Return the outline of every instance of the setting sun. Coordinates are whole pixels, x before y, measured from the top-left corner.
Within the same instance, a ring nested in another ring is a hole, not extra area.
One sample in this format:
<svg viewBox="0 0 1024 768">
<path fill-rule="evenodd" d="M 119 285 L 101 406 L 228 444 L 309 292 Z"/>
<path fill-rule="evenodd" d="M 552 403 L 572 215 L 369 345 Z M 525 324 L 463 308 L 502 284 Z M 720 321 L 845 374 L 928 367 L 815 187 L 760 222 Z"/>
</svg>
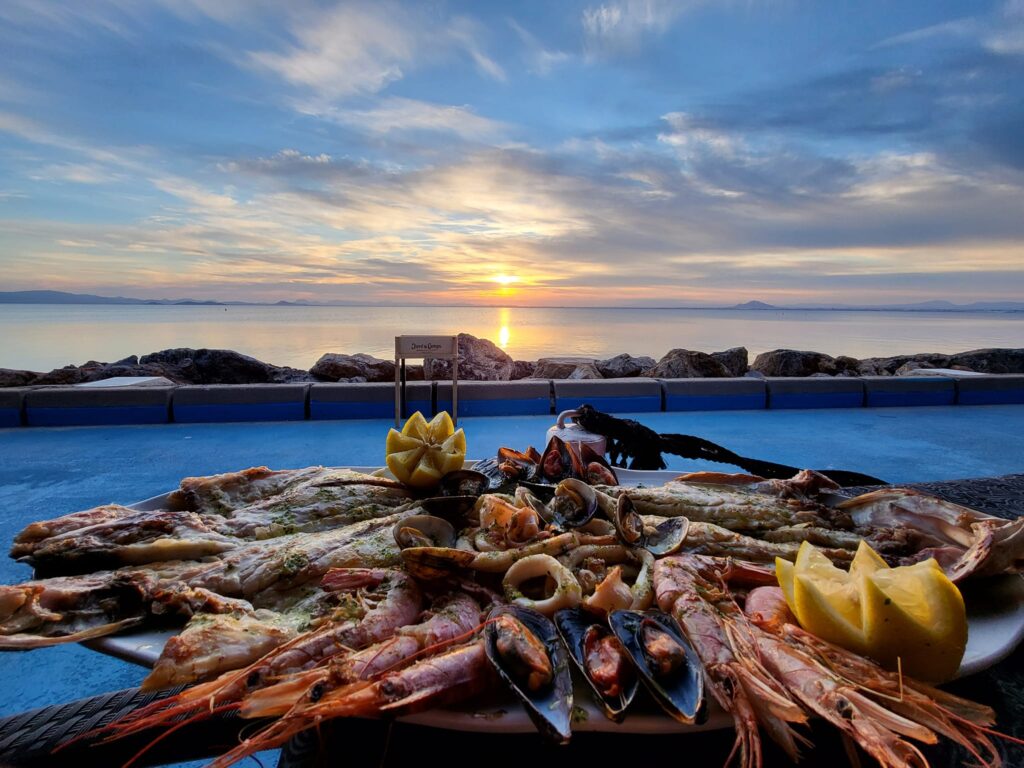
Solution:
<svg viewBox="0 0 1024 768">
<path fill-rule="evenodd" d="M 504 286 L 520 282 L 520 277 L 504 274 L 500 274 L 491 278 L 491 280 Z"/>
</svg>

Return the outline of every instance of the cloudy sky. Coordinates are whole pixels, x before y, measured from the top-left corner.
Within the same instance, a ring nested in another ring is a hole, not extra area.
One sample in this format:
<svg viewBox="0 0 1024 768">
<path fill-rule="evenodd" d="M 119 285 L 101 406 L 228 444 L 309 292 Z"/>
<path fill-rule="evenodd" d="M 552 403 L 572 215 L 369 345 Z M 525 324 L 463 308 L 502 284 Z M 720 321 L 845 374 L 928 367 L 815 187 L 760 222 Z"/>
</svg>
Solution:
<svg viewBox="0 0 1024 768">
<path fill-rule="evenodd" d="M 760 299 L 777 303 L 1024 299 L 1024 0 L 994 2 L 781 0 L 611 0 L 587 2 L 377 2 L 336 4 L 266 0 L 3 0 L 0 14 L 0 291 L 43 288 L 148 297 L 573 305 L 700 305 Z"/>
</svg>

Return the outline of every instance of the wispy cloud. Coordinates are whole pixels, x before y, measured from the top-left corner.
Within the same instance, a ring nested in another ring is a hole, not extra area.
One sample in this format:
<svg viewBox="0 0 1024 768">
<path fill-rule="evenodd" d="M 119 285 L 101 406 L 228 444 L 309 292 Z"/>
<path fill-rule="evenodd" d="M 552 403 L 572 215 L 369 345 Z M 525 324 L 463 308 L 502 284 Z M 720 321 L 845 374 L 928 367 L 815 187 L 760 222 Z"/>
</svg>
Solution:
<svg viewBox="0 0 1024 768">
<path fill-rule="evenodd" d="M 506 19 L 509 25 L 518 36 L 524 47 L 524 55 L 528 69 L 531 73 L 543 76 L 549 74 L 552 70 L 565 63 L 571 58 L 569 54 L 563 51 L 546 48 L 537 37 L 513 19 Z"/>
<path fill-rule="evenodd" d="M 484 75 L 499 81 L 506 79 L 504 71 L 484 50 L 481 27 L 466 17 L 439 19 L 414 8 L 402 8 L 391 2 L 343 4 L 327 10 L 309 9 L 294 13 L 290 25 L 292 41 L 277 49 L 256 51 L 247 54 L 247 60 L 256 66 L 271 71 L 285 80 L 310 92 L 320 99 L 329 102 L 356 95 L 377 93 L 426 61 L 435 61 L 453 49 L 467 56 Z"/>
<path fill-rule="evenodd" d="M 632 54 L 638 52 L 646 37 L 664 33 L 684 13 L 703 4 L 702 0 L 614 0 L 610 2 L 585 8 L 582 13 L 582 24 L 586 53 L 595 56 L 618 54 Z"/>
<path fill-rule="evenodd" d="M 470 107 L 439 104 L 401 97 L 384 97 L 375 102 L 373 106 L 363 109 L 341 107 L 326 110 L 325 116 L 339 123 L 349 125 L 371 134 L 405 133 L 423 131 L 452 134 L 468 140 L 479 140 L 498 136 L 508 129 L 501 122 L 477 115 Z"/>
</svg>

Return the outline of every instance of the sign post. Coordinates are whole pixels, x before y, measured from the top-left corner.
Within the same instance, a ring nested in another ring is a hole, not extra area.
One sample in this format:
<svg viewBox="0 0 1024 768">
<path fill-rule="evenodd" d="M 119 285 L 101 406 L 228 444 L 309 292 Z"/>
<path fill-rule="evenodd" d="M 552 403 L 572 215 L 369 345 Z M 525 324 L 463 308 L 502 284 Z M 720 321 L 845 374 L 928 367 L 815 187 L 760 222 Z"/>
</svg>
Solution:
<svg viewBox="0 0 1024 768">
<path fill-rule="evenodd" d="M 457 424 L 458 337 L 456 336 L 434 336 L 404 335 L 395 337 L 395 426 L 399 427 L 405 414 L 406 402 L 406 359 L 446 359 L 452 361 L 452 420 Z"/>
</svg>

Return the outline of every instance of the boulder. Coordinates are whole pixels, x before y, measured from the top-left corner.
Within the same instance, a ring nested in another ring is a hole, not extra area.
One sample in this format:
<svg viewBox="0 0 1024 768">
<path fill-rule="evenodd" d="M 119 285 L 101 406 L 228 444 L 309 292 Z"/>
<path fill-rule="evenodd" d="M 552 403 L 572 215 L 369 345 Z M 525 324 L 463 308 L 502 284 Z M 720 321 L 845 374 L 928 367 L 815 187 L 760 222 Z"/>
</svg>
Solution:
<svg viewBox="0 0 1024 768">
<path fill-rule="evenodd" d="M 862 375 L 872 375 L 887 376 L 894 375 L 898 369 L 909 363 L 919 363 L 926 364 L 932 367 L 944 368 L 949 367 L 950 360 L 948 355 L 933 353 L 924 353 L 911 355 L 901 355 L 884 358 L 867 358 L 859 361 L 859 370 Z"/>
<path fill-rule="evenodd" d="M 810 351 L 802 351 L 786 349 L 777 349 L 757 355 L 751 367 L 767 376 L 778 376 L 791 377 L 810 376 L 816 373 L 836 374 L 837 369 L 834 358 L 826 354 Z"/>
<path fill-rule="evenodd" d="M 229 384 L 301 382 L 314 380 L 308 372 L 284 366 L 275 366 L 231 350 L 178 348 L 165 350 L 142 356 L 138 361 L 138 365 L 108 365 L 93 373 L 88 380 L 96 380 L 114 375 L 163 376 L 177 383 L 196 384 Z"/>
<path fill-rule="evenodd" d="M 858 375 L 859 371 L 860 361 L 855 358 L 847 356 L 841 355 L 834 358 L 834 362 L 838 375 L 854 376 Z"/>
<path fill-rule="evenodd" d="M 949 366 L 962 366 L 976 372 L 994 374 L 1019 374 L 1024 373 L 1024 349 L 992 348 L 988 349 L 981 349 L 950 355 Z"/>
<path fill-rule="evenodd" d="M 714 378 L 731 377 L 731 373 L 720 361 L 708 354 L 701 352 L 682 349 L 673 349 L 666 354 L 654 367 L 645 371 L 642 375 L 657 378 Z"/>
<path fill-rule="evenodd" d="M 588 367 L 597 371 L 597 362 L 594 358 L 576 357 L 547 357 L 538 360 L 531 378 L 550 379 L 569 379 L 579 367 Z M 594 378 L 589 375 L 583 378 Z M 576 376 L 580 378 L 584 376 Z M 596 378 L 604 378 L 600 376 Z"/>
<path fill-rule="evenodd" d="M 458 366 L 458 375 L 460 380 L 487 380 L 507 381 L 512 378 L 514 363 L 513 359 L 489 340 L 475 337 L 469 334 L 459 333 L 458 338 L 459 357 Z M 427 359 L 424 362 L 424 372 L 426 380 L 442 380 L 451 378 L 451 362 L 447 360 Z"/>
<path fill-rule="evenodd" d="M 604 378 L 623 378 L 640 376 L 643 371 L 653 368 L 656 364 L 654 359 L 646 356 L 636 357 L 624 353 L 614 357 L 596 362 L 596 368 Z"/>
<path fill-rule="evenodd" d="M 0 388 L 5 387 L 18 387 L 27 385 L 43 374 L 26 370 L 6 369 L 0 368 Z"/>
<path fill-rule="evenodd" d="M 604 378 L 601 373 L 594 364 L 581 364 L 574 369 L 567 378 L 571 380 L 600 379 Z"/>
<path fill-rule="evenodd" d="M 536 368 L 536 363 L 529 361 L 514 361 L 511 377 L 512 380 L 519 380 L 529 378 L 533 376 Z"/>
<path fill-rule="evenodd" d="M 325 353 L 308 372 L 318 380 L 323 381 L 339 381 L 343 379 L 361 378 L 365 381 L 374 382 L 394 381 L 395 373 L 394 361 L 382 360 L 366 354 L 360 353 L 349 355 L 337 353 Z"/>
<path fill-rule="evenodd" d="M 721 352 L 715 352 L 711 353 L 711 357 L 719 361 L 729 373 L 730 376 L 741 377 L 745 375 L 748 369 L 748 350 L 744 347 L 734 347 Z"/>
</svg>

